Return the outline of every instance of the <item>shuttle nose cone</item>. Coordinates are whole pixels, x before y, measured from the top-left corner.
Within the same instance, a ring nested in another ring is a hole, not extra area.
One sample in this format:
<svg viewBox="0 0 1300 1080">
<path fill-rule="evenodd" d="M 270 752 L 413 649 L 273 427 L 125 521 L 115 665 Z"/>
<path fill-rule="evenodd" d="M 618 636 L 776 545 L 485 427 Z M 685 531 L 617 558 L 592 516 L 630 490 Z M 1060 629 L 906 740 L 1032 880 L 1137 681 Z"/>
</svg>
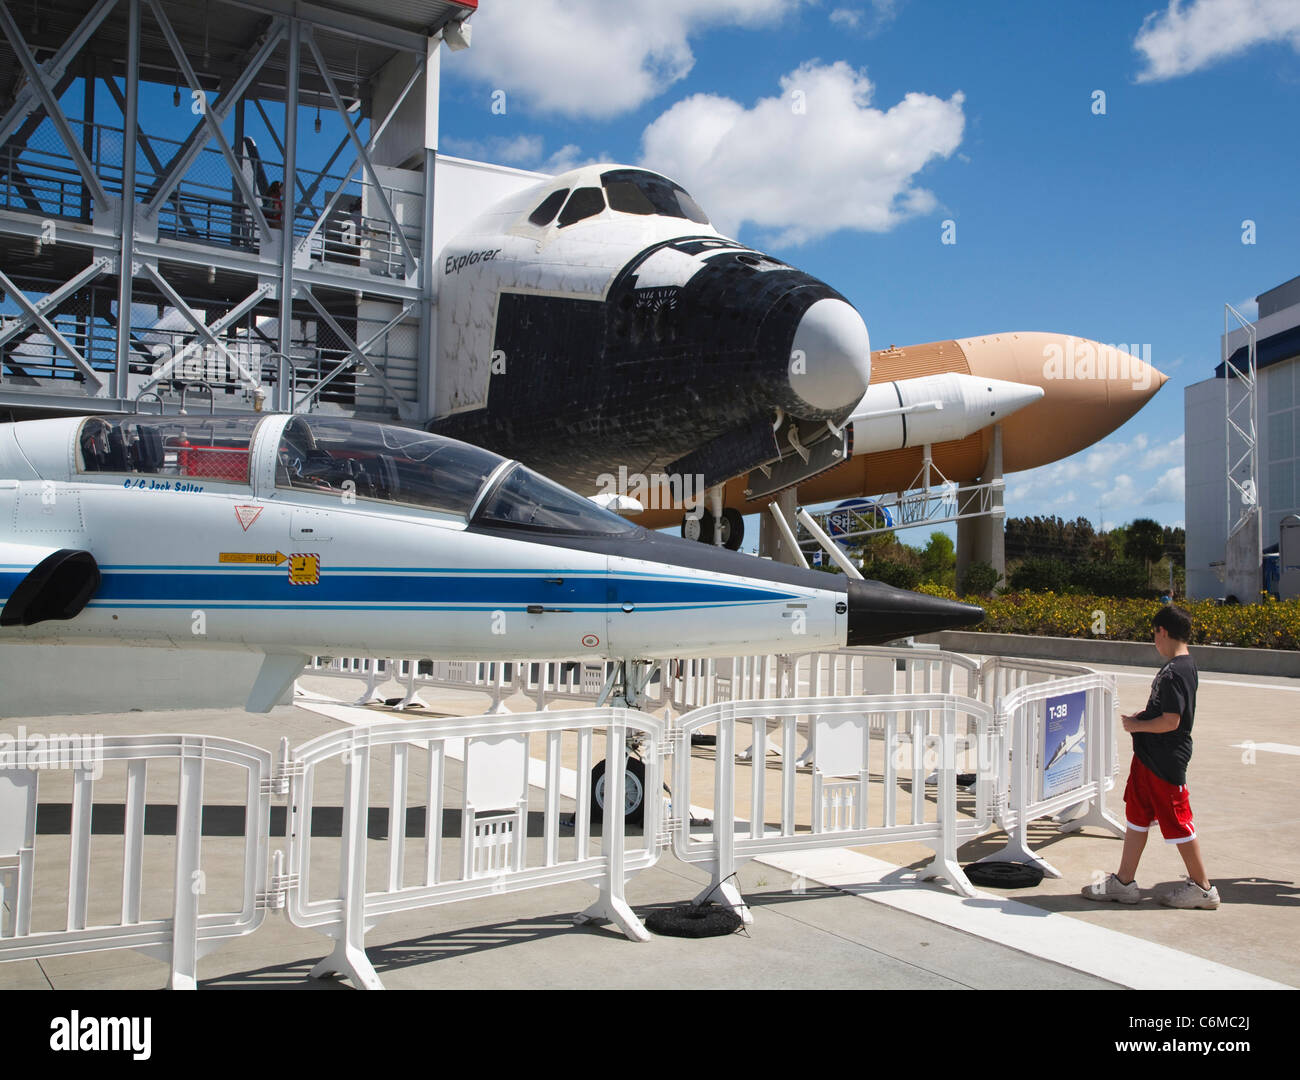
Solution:
<svg viewBox="0 0 1300 1080">
<path fill-rule="evenodd" d="M 901 589 L 872 580 L 860 581 L 855 579 L 848 582 L 848 627 L 847 644 L 851 646 L 874 645 L 904 637 L 975 625 L 982 621 L 985 613 L 977 606 Z"/>
<path fill-rule="evenodd" d="M 861 399 L 869 384 L 871 355 L 868 331 L 859 313 L 848 303 L 840 299 L 826 298 L 813 303 L 802 316 L 794 332 L 790 365 L 790 386 L 795 395 L 813 410 L 834 413 L 852 407 Z"/>
</svg>

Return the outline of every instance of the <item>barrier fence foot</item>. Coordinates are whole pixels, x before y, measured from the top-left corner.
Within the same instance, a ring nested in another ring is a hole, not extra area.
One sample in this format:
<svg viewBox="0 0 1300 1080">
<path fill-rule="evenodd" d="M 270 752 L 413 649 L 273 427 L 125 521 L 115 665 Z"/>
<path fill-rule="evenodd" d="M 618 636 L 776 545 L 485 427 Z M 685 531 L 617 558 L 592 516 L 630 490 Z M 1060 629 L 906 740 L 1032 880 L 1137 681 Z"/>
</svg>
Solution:
<svg viewBox="0 0 1300 1080">
<path fill-rule="evenodd" d="M 692 903 L 698 906 L 711 901 L 728 908 L 737 914 L 745 925 L 752 925 L 753 917 L 739 890 L 730 880 L 712 883 L 693 898 Z"/>
<path fill-rule="evenodd" d="M 779 757 L 782 753 L 782 748 L 770 734 L 766 740 L 766 753 L 770 755 L 775 754 Z M 749 761 L 753 759 L 754 751 L 754 746 L 752 743 L 748 748 L 736 755 L 738 760 Z"/>
<path fill-rule="evenodd" d="M 1122 837 L 1125 833 L 1125 826 L 1108 812 L 1098 799 L 1090 802 L 1086 813 L 1081 816 L 1068 821 L 1060 825 L 1058 831 L 1063 834 L 1075 832 L 1087 827 L 1095 827 L 1100 828 Z"/>
<path fill-rule="evenodd" d="M 602 892 L 601 897 L 588 908 L 573 917 L 574 923 L 579 925 L 600 922 L 613 922 L 629 940 L 642 942 L 651 940 L 651 935 L 624 899 L 606 895 Z"/>
<path fill-rule="evenodd" d="M 1017 838 L 1013 836 L 1003 848 L 996 852 L 977 861 L 980 862 L 1004 862 L 1027 863 L 1036 866 L 1042 870 L 1045 876 L 1057 878 L 1063 877 L 1061 872 L 1044 859 L 1037 855 Z"/>
<path fill-rule="evenodd" d="M 171 990 L 197 990 L 196 978 L 194 974 L 173 970 L 170 975 L 167 988 Z"/>
<path fill-rule="evenodd" d="M 966 876 L 956 860 L 937 857 L 918 872 L 918 881 L 944 880 L 959 894 L 968 898 L 974 897 L 977 891 Z"/>
<path fill-rule="evenodd" d="M 383 990 L 384 987 L 364 951 L 348 945 L 341 940 L 336 942 L 334 950 L 311 969 L 309 978 L 320 979 L 333 974 L 339 974 L 349 979 L 357 989 Z"/>
</svg>

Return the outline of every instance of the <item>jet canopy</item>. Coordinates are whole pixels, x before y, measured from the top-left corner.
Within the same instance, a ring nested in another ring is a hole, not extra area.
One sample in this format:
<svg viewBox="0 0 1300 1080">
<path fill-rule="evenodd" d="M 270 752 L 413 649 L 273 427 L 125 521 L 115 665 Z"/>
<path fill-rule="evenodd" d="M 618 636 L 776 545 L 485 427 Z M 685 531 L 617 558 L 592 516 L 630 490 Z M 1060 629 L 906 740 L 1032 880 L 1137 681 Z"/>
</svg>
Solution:
<svg viewBox="0 0 1300 1080">
<path fill-rule="evenodd" d="M 475 525 L 553 533 L 617 535 L 635 531 L 625 520 L 519 464 L 494 453 L 446 437 L 403 427 L 336 417 L 285 416 L 174 418 L 126 416 L 87 418 L 76 433 L 79 472 L 175 478 L 177 482 L 198 480 L 252 488 L 260 460 L 275 447 L 275 488 L 298 493 L 336 496 L 344 507 L 362 499 L 458 516 Z M 255 438 L 260 425 L 283 425 L 278 442 Z"/>
<path fill-rule="evenodd" d="M 597 175 L 601 186 L 595 186 L 596 174 L 576 173 L 573 184 L 549 192 L 528 216 L 529 223 L 543 228 L 554 223 L 563 228 L 601 213 L 607 208 L 630 215 L 670 217 L 689 220 L 705 226 L 710 225 L 707 215 L 684 189 L 670 180 L 647 170 L 628 168 L 609 169 Z"/>
</svg>

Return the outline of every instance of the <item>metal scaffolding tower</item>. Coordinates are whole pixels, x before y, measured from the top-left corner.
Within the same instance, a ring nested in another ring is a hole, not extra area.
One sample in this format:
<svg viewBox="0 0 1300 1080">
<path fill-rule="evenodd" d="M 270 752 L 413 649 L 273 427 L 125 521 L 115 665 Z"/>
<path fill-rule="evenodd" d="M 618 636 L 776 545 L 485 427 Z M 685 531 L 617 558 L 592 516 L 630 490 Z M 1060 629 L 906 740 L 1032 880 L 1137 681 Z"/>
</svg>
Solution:
<svg viewBox="0 0 1300 1080">
<path fill-rule="evenodd" d="M 429 416 L 429 336 L 433 333 L 432 208 L 440 44 L 476 6 L 472 1 L 413 0 L 392 6 L 335 0 L 327 7 L 299 0 L 106 0 L 50 4 L 0 0 L 0 415 L 14 419 L 75 412 L 309 410 L 417 422 Z M 307 122 L 318 142 L 303 152 Z"/>
<path fill-rule="evenodd" d="M 1262 581 L 1261 512 L 1259 493 L 1256 327 L 1230 304 L 1224 303 L 1223 372 L 1225 387 L 1225 427 L 1227 479 L 1227 538 L 1225 556 L 1225 580 L 1228 593 L 1247 603 L 1258 602 Z M 1233 320 L 1246 335 L 1245 367 L 1238 366 L 1232 359 L 1234 352 L 1229 346 L 1230 324 Z"/>
</svg>

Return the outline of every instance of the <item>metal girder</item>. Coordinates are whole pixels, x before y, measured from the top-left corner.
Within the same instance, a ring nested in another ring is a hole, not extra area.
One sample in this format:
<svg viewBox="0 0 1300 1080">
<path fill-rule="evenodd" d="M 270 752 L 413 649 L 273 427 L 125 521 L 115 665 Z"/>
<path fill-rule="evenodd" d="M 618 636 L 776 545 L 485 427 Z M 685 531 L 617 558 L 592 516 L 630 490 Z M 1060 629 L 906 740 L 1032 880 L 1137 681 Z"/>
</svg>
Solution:
<svg viewBox="0 0 1300 1080">
<path fill-rule="evenodd" d="M 303 288 L 301 292 L 322 318 L 349 350 L 350 355 L 354 357 L 379 383 L 396 404 L 399 418 L 408 419 L 411 404 L 400 396 L 386 377 L 365 354 L 352 337 L 343 330 L 334 318 L 315 296 L 310 288 Z M 385 332 L 392 327 L 386 327 Z"/>
<path fill-rule="evenodd" d="M 217 103 L 205 106 L 202 113 L 202 123 L 208 127 L 208 138 L 195 138 L 173 163 L 169 174 L 153 194 L 145 210 L 146 216 L 153 217 L 211 138 L 217 142 L 236 182 L 248 205 L 264 241 L 271 240 L 271 231 L 262 212 L 259 201 L 248 185 L 237 157 L 229 145 L 221 128 L 226 112 L 243 93 L 278 45 L 286 24 L 278 22 L 269 29 L 267 39 L 228 93 L 221 96 Z M 174 56 L 185 80 L 190 89 L 206 96 L 178 39 L 158 0 L 147 0 Z"/>
<path fill-rule="evenodd" d="M 401 247 L 405 263 L 405 275 L 409 277 L 417 261 L 383 189 L 365 146 L 361 141 L 348 114 L 311 31 L 308 29 L 304 34 L 305 39 L 348 134 L 369 177 L 385 215 L 393 229 Z"/>
<path fill-rule="evenodd" d="M 41 66 L 46 77 L 57 84 L 64 74 L 68 65 L 94 33 L 116 4 L 118 0 L 98 0 L 94 7 L 87 13 L 73 33 L 60 47 L 54 55 Z M 13 105 L 0 123 L 0 147 L 8 140 L 18 125 L 40 103 L 37 92 L 30 83 L 20 90 Z"/>
<path fill-rule="evenodd" d="M 283 163 L 285 157 L 285 148 L 259 99 L 254 98 L 253 102 L 263 120 Z M 310 199 L 305 186 L 295 169 L 294 178 L 296 186 L 301 193 L 304 202 Z"/>
<path fill-rule="evenodd" d="M 225 0 L 234 6 L 266 13 L 299 18 L 303 21 L 341 35 L 374 44 L 408 52 L 423 53 L 426 47 L 426 38 L 424 34 L 395 27 L 383 27 L 383 33 L 376 32 L 377 23 L 373 20 L 300 0 Z"/>
<path fill-rule="evenodd" d="M 343 150 L 347 146 L 349 141 L 345 134 L 323 167 L 318 171 L 310 186 L 303 191 L 303 202 L 309 204 Z"/>
<path fill-rule="evenodd" d="M 304 405 L 313 397 L 319 394 L 327 385 L 357 362 L 350 356 L 347 361 L 336 366 L 332 372 L 308 389 L 300 401 L 290 399 L 289 412 L 296 412 L 300 404 Z M 414 305 L 409 303 L 393 318 L 357 348 L 362 355 L 406 317 L 412 312 Z"/>
<path fill-rule="evenodd" d="M 371 135 L 364 148 L 367 155 L 373 149 L 411 90 L 424 72 L 424 65 L 418 64 L 380 124 L 373 127 Z M 304 238 L 296 247 L 296 253 L 301 253 L 324 224 L 344 193 L 348 180 L 356 168 L 360 156 L 354 156 L 343 176 L 343 181 L 327 202 L 322 212 Z M 348 142 L 352 140 L 345 134 L 344 141 Z"/>
<path fill-rule="evenodd" d="M 235 369 L 253 386 L 260 385 L 260 377 L 255 377 L 226 346 L 217 335 L 250 308 L 260 301 L 267 291 L 266 286 L 261 286 L 210 328 L 203 320 L 175 290 L 155 267 L 146 264 L 143 271 L 157 286 L 171 304 L 191 325 L 199 336 L 218 349 L 230 365 Z M 176 355 L 155 372 L 150 381 L 142 388 L 142 392 L 168 376 L 180 357 Z"/>
<path fill-rule="evenodd" d="M 87 267 L 42 299 L 32 304 L 32 309 L 39 312 L 56 310 L 66 299 L 87 284 L 105 273 L 111 268 L 112 262 L 109 258 L 101 256 L 94 259 Z M 26 312 L 14 323 L 0 331 L 0 347 L 4 346 L 36 322 L 34 316 Z"/>
<path fill-rule="evenodd" d="M 288 51 L 285 94 L 285 132 L 283 174 L 288 183 L 282 193 L 280 260 L 280 320 L 277 351 L 289 362 L 292 346 L 292 325 L 294 285 L 293 233 L 296 220 L 297 197 L 293 179 L 296 174 L 297 123 L 302 34 L 300 24 L 295 21 L 292 25 Z M 290 401 L 292 380 L 284 380 L 276 386 L 277 408 L 286 409 Z"/>
<path fill-rule="evenodd" d="M 30 85 L 40 101 L 92 195 L 97 208 L 108 208 L 112 201 L 80 144 L 71 131 L 68 121 L 50 87 L 47 77 L 35 61 L 4 0 L 0 0 L 0 24 L 27 76 Z"/>
<path fill-rule="evenodd" d="M 31 320 L 40 325 L 42 329 L 59 350 L 64 353 L 85 376 L 87 384 L 96 393 L 103 388 L 103 381 L 99 375 L 80 353 L 58 330 L 49 320 L 42 311 L 38 309 L 4 273 L 0 270 L 0 286 L 23 310 Z"/>
<path fill-rule="evenodd" d="M 163 176 L 166 170 L 152 147 L 149 137 L 144 132 L 138 132 L 137 137 L 140 148 L 149 163 L 159 177 Z M 117 86 L 115 78 L 110 75 L 103 80 L 113 98 L 125 117 L 127 116 L 127 101 L 121 90 Z M 182 209 L 178 207 L 178 212 L 180 216 L 196 236 L 202 235 L 191 217 Z"/>
<path fill-rule="evenodd" d="M 119 327 L 116 344 L 113 393 L 117 396 L 125 396 L 129 389 L 129 368 L 131 351 L 130 328 L 133 293 L 135 220 L 137 204 L 135 194 L 139 115 L 138 73 L 140 49 L 140 0 L 126 0 L 128 7 L 128 35 L 126 65 L 126 105 L 124 112 L 122 183 L 123 194 L 120 222 L 119 276 L 118 307 L 121 322 L 126 324 L 127 334 Z"/>
</svg>

